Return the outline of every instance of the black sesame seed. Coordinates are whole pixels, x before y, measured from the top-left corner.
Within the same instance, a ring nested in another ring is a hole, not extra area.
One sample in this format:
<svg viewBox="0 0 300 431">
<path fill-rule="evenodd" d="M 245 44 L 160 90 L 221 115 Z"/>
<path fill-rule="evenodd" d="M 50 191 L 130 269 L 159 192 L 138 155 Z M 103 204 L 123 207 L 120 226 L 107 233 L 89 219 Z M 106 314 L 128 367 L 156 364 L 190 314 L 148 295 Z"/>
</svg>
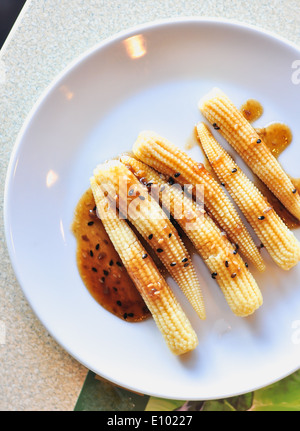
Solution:
<svg viewBox="0 0 300 431">
<path fill-rule="evenodd" d="M 143 253 L 142 259 L 148 258 L 146 257 L 149 256 L 145 253 L 144 255 Z"/>
<path fill-rule="evenodd" d="M 153 234 L 150 234 L 148 237 L 149 241 L 150 240 L 153 238 Z"/>
<path fill-rule="evenodd" d="M 294 194 L 296 194 L 297 190 L 298 189 L 295 189 L 291 192 Z"/>
<path fill-rule="evenodd" d="M 116 264 L 120 267 L 122 267 L 123 266 L 121 262 L 117 261 Z"/>
<path fill-rule="evenodd" d="M 126 320 L 128 316 L 128 314 L 126 313 L 124 313 L 123 316 L 124 319 Z"/>
<path fill-rule="evenodd" d="M 113 287 L 113 289 L 116 293 L 118 289 L 115 287 Z"/>
<path fill-rule="evenodd" d="M 264 248 L 265 247 L 263 243 L 260 244 L 260 249 Z"/>
<path fill-rule="evenodd" d="M 139 199 L 141 200 L 145 200 L 145 197 L 141 195 L 139 195 Z"/>
<path fill-rule="evenodd" d="M 175 183 L 174 179 L 170 177 L 168 181 L 169 186 L 170 185 L 173 185 Z"/>
<path fill-rule="evenodd" d="M 237 244 L 235 244 L 236 250 L 239 250 L 239 245 Z"/>
<path fill-rule="evenodd" d="M 250 267 L 249 266 L 247 262 L 245 262 L 245 263 L 246 268 Z"/>
<path fill-rule="evenodd" d="M 114 263 L 113 260 L 110 260 L 109 265 L 112 266 L 113 266 Z"/>
<path fill-rule="evenodd" d="M 89 225 L 87 226 L 92 226 L 94 223 L 94 221 L 91 221 L 87 223 Z"/>
<path fill-rule="evenodd" d="M 93 211 L 96 211 L 96 204 L 93 209 Z"/>
<path fill-rule="evenodd" d="M 184 258 L 183 260 L 182 258 L 182 262 L 187 262 L 188 260 L 188 258 Z"/>
<path fill-rule="evenodd" d="M 221 182 L 221 186 L 225 187 L 225 183 L 223 182 Z"/>
<path fill-rule="evenodd" d="M 109 275 L 109 272 L 107 270 L 103 270 L 104 275 L 107 276 Z"/>
<path fill-rule="evenodd" d="M 92 266 L 92 271 L 97 272 L 97 268 L 93 267 Z"/>
<path fill-rule="evenodd" d="M 118 306 L 122 306 L 122 305 L 121 301 L 117 300 L 119 301 L 116 301 L 116 303 Z"/>
<path fill-rule="evenodd" d="M 162 248 L 158 248 L 157 251 L 159 253 L 163 252 L 163 249 Z"/>
<path fill-rule="evenodd" d="M 173 262 L 169 265 L 172 267 L 176 265 L 176 262 Z"/>
<path fill-rule="evenodd" d="M 184 264 L 184 267 L 188 267 L 189 266 L 189 262 L 188 262 Z"/>
<path fill-rule="evenodd" d="M 219 273 L 216 272 L 212 273 L 212 278 L 215 279 L 216 279 L 216 278 L 218 274 Z"/>
<path fill-rule="evenodd" d="M 91 249 L 89 253 L 92 258 L 94 255 L 93 251 Z"/>
<path fill-rule="evenodd" d="M 134 313 L 128 313 L 128 317 L 134 317 Z"/>
<path fill-rule="evenodd" d="M 170 238 L 172 235 L 172 233 L 169 233 L 168 237 Z"/>
<path fill-rule="evenodd" d="M 98 250 L 99 250 L 100 246 L 99 242 L 97 245 L 96 243 L 95 249 Z"/>
<path fill-rule="evenodd" d="M 232 171 L 232 173 L 236 173 L 237 172 L 237 168 L 234 168 Z"/>
<path fill-rule="evenodd" d="M 105 277 L 101 277 L 101 282 L 104 283 L 105 279 Z"/>
<path fill-rule="evenodd" d="M 215 122 L 213 125 L 213 127 L 215 130 L 219 130 L 220 128 L 220 126 L 219 128 Z"/>
<path fill-rule="evenodd" d="M 231 275 L 231 278 L 235 278 L 237 275 L 238 274 L 234 273 Z"/>
<path fill-rule="evenodd" d="M 259 139 L 256 141 L 258 144 L 262 142 L 261 139 Z"/>
<path fill-rule="evenodd" d="M 225 265 L 228 269 L 229 265 L 229 262 L 227 261 L 226 260 Z"/>
<path fill-rule="evenodd" d="M 237 250 L 234 250 L 233 253 L 235 256 L 237 254 Z"/>
<path fill-rule="evenodd" d="M 265 218 L 265 216 L 259 216 L 258 219 L 260 220 L 264 220 Z"/>
<path fill-rule="evenodd" d="M 180 176 L 181 174 L 178 172 L 174 174 L 175 179 L 176 178 Z"/>
</svg>

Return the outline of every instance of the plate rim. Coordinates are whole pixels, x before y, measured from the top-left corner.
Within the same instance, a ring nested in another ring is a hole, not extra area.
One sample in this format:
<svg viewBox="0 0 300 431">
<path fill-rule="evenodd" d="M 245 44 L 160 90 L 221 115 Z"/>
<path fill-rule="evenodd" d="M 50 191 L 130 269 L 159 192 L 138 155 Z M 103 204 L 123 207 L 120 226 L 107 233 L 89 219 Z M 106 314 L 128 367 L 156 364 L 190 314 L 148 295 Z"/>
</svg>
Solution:
<svg viewBox="0 0 300 431">
<path fill-rule="evenodd" d="M 22 293 L 37 318 L 47 331 L 63 350 L 89 370 L 102 376 L 113 384 L 120 385 L 119 381 L 115 380 L 111 377 L 94 369 L 80 359 L 74 352 L 62 345 L 58 338 L 44 322 L 42 317 L 33 305 L 30 299 L 24 289 L 21 282 L 21 276 L 14 258 L 14 245 L 10 235 L 10 229 L 8 202 L 10 193 L 10 188 L 13 181 L 13 175 L 16 164 L 18 151 L 22 146 L 23 138 L 32 121 L 43 103 L 59 83 L 82 63 L 102 49 L 108 46 L 142 31 L 151 30 L 155 30 L 167 26 L 192 24 L 194 25 L 209 24 L 213 25 L 218 24 L 255 33 L 265 37 L 267 37 L 299 52 L 300 56 L 300 46 L 284 37 L 272 31 L 261 28 L 255 25 L 232 19 L 213 17 L 181 16 L 183 17 L 178 17 L 158 19 L 126 28 L 105 38 L 92 46 L 77 56 L 62 69 L 50 82 L 40 94 L 27 115 L 17 135 L 17 137 L 13 145 L 7 168 L 4 187 L 3 212 L 5 241 L 11 265 Z M 201 400 L 216 400 L 229 397 L 242 395 L 251 392 L 264 388 L 267 384 L 263 384 L 254 386 L 251 390 L 236 392 L 228 392 L 221 394 L 217 397 L 213 396 L 201 397 Z M 300 370 L 300 363 L 299 366 L 283 373 L 267 385 L 275 383 Z M 163 397 L 167 399 L 174 400 L 179 398 L 152 392 L 142 392 L 146 395 L 158 397 Z M 121 384 L 123 388 L 133 391 L 141 390 L 134 386 Z M 189 401 L 199 400 L 199 397 L 189 397 Z"/>
</svg>

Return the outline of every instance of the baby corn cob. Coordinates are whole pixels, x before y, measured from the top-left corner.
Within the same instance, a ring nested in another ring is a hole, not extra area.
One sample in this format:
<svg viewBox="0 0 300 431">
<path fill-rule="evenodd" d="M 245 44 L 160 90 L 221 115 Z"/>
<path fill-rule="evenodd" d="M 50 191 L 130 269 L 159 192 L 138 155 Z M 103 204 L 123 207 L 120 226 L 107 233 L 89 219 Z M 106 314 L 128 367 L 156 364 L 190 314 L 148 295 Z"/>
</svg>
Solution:
<svg viewBox="0 0 300 431">
<path fill-rule="evenodd" d="M 240 250 L 248 260 L 252 261 L 260 271 L 264 271 L 265 267 L 263 260 L 249 233 L 235 209 L 232 203 L 217 182 L 205 168 L 202 163 L 198 163 L 189 157 L 187 154 L 165 139 L 153 132 L 142 132 L 139 135 L 133 147 L 133 152 L 136 157 L 153 168 L 162 173 L 170 176 L 170 183 L 176 181 L 182 185 L 187 184 L 195 186 L 199 184 L 204 185 L 205 201 L 205 205 L 215 222 L 225 231 L 229 238 Z"/>
<path fill-rule="evenodd" d="M 296 218 L 300 220 L 300 196 L 290 179 L 276 159 L 252 126 L 244 117 L 227 96 L 220 89 L 214 89 L 212 92 L 199 101 L 199 109 L 216 130 L 218 130 L 229 143 L 240 155 L 252 170 L 267 186 L 281 202 Z"/>
<path fill-rule="evenodd" d="M 205 311 L 203 298 L 196 272 L 189 255 L 177 231 L 157 202 L 149 195 L 147 190 L 127 168 L 120 161 L 114 160 L 97 167 L 93 173 L 98 183 L 109 185 L 110 193 L 113 197 L 117 197 L 117 204 L 119 208 L 124 214 L 124 203 L 128 210 L 127 215 L 128 219 L 135 227 L 153 249 L 168 271 L 177 283 L 198 314 L 201 319 L 205 319 Z M 126 194 L 121 195 L 122 187 Z M 146 253 L 144 259 L 148 257 Z"/>
<path fill-rule="evenodd" d="M 246 176 L 230 156 L 215 139 L 205 124 L 199 123 L 197 126 L 197 131 L 200 142 L 211 165 L 220 181 L 224 183 L 228 191 L 245 216 L 248 221 L 274 260 L 282 269 L 289 270 L 299 262 L 300 258 L 300 245 L 294 235 L 287 227 L 277 214 L 264 196 Z"/>
<path fill-rule="evenodd" d="M 110 208 L 110 204 L 101 187 L 97 182 L 95 178 L 91 178 L 91 186 L 97 207 L 98 213 L 110 238 L 130 276 L 141 294 L 166 342 L 171 351 L 176 355 L 180 355 L 195 349 L 198 344 L 197 336 L 185 314 L 171 290 L 159 272 L 151 258 L 143 259 L 146 252 L 136 236 L 124 219 L 120 219 L 114 210 Z"/>
<path fill-rule="evenodd" d="M 161 178 L 161 175 L 150 167 L 137 159 L 127 156 L 121 156 L 120 161 L 144 184 L 151 188 L 151 193 L 155 187 L 158 191 L 160 201 L 162 205 L 167 207 L 167 209 L 185 232 L 192 242 L 210 271 L 212 276 L 218 283 L 228 303 L 235 314 L 243 317 L 253 313 L 262 303 L 262 298 L 261 293 L 256 283 L 242 259 L 235 251 L 231 244 L 203 209 L 198 207 L 195 202 L 184 193 L 182 189 L 171 185 Z M 175 217 L 177 205 L 182 208 L 182 217 L 177 218 Z"/>
</svg>

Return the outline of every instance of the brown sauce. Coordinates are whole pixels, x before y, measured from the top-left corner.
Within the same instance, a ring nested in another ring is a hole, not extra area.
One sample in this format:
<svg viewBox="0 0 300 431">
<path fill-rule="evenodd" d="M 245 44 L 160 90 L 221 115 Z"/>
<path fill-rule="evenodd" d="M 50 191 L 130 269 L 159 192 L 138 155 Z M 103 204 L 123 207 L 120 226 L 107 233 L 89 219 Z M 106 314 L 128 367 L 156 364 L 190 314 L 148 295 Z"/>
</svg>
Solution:
<svg viewBox="0 0 300 431">
<path fill-rule="evenodd" d="M 267 199 L 269 203 L 276 212 L 284 222 L 290 230 L 296 229 L 300 227 L 300 221 L 293 216 L 283 205 L 277 198 L 267 187 L 267 186 L 257 179 L 256 181 L 256 185 L 262 193 Z"/>
<path fill-rule="evenodd" d="M 289 127 L 282 123 L 276 123 L 274 122 L 263 128 L 256 128 L 256 131 L 275 157 L 278 158 L 281 153 L 292 143 L 292 133 Z M 282 204 L 277 198 L 261 181 L 257 179 L 257 186 L 263 194 L 268 200 L 270 204 L 290 229 L 295 229 L 300 227 L 300 221 L 293 216 Z M 250 99 L 241 106 L 241 111 L 243 115 L 250 123 L 255 121 L 261 117 L 264 111 L 262 105 L 257 101 L 253 99 Z M 300 190 L 300 179 L 290 178 L 299 192 Z"/>
<path fill-rule="evenodd" d="M 197 129 L 195 125 L 191 134 L 188 138 L 185 144 L 185 150 L 189 150 L 195 147 L 199 143 L 197 133 Z"/>
<path fill-rule="evenodd" d="M 243 115 L 250 123 L 255 121 L 259 119 L 262 115 L 264 110 L 263 111 L 263 106 L 257 100 L 253 99 L 249 99 L 241 106 L 240 110 Z"/>
<path fill-rule="evenodd" d="M 96 301 L 107 310 L 122 319 L 133 322 L 140 321 L 150 316 L 150 313 L 137 289 L 123 265 L 119 256 L 108 236 L 100 219 L 96 216 L 95 203 L 91 189 L 88 189 L 83 195 L 79 201 L 76 208 L 72 225 L 72 230 L 77 241 L 77 254 L 76 252 L 77 265 L 80 275 L 86 287 Z"/>
<path fill-rule="evenodd" d="M 259 135 L 275 157 L 279 157 L 280 154 L 291 144 L 292 140 L 292 133 L 290 129 L 287 125 L 280 123 L 273 123 L 263 128 L 257 128 L 256 130 Z"/>
<path fill-rule="evenodd" d="M 271 151 L 274 157 L 278 158 L 281 153 L 291 144 L 292 140 L 292 133 L 290 129 L 287 125 L 280 123 L 273 123 L 261 129 L 256 129 L 257 132 L 262 139 Z M 267 199 L 277 213 L 285 223 L 291 230 L 296 229 L 300 227 L 300 221 L 296 218 L 288 211 L 271 191 L 263 184 L 259 182 L 258 186 L 261 191 Z M 297 179 L 291 178 L 292 182 L 297 181 Z M 299 187 L 295 184 L 295 185 L 299 192 Z"/>
</svg>

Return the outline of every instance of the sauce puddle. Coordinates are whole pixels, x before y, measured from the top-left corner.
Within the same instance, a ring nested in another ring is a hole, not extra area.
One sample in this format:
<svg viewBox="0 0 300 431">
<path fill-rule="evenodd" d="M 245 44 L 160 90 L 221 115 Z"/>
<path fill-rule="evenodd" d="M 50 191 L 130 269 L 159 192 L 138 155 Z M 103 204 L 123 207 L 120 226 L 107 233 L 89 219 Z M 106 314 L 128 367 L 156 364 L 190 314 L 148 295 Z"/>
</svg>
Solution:
<svg viewBox="0 0 300 431">
<path fill-rule="evenodd" d="M 86 287 L 95 300 L 104 308 L 118 317 L 131 322 L 135 322 L 143 320 L 150 316 L 150 312 L 122 263 L 120 258 L 104 228 L 103 224 L 96 214 L 95 202 L 91 189 L 88 189 L 83 195 L 79 201 L 76 208 L 72 225 L 72 231 L 77 241 L 77 250 L 76 254 L 77 266 L 81 277 Z"/>
<path fill-rule="evenodd" d="M 282 123 L 276 123 L 274 122 L 262 128 L 256 128 L 255 130 L 268 147 L 274 156 L 278 158 L 283 151 L 291 144 L 293 138 L 291 130 L 288 126 Z M 290 229 L 296 229 L 300 227 L 300 221 L 295 218 L 281 203 L 273 193 L 256 177 L 255 183 L 258 188 L 267 199 L 274 209 Z M 240 110 L 244 117 L 251 123 L 259 119 L 262 115 L 264 111 L 263 107 L 260 102 L 254 99 L 249 99 L 241 106 Z M 198 144 L 203 154 L 203 162 L 205 167 L 214 178 L 218 181 L 218 179 L 211 165 L 208 160 L 198 139 L 196 127 L 195 126 L 184 148 L 188 150 Z M 300 178 L 291 178 L 291 181 L 300 194 Z"/>
<path fill-rule="evenodd" d="M 251 123 L 259 119 L 262 115 L 264 111 L 263 106 L 257 100 L 253 99 L 249 99 L 241 106 L 240 110 L 245 118 Z"/>
<path fill-rule="evenodd" d="M 293 138 L 292 133 L 290 129 L 287 125 L 280 123 L 273 123 L 263 128 L 256 128 L 256 131 L 275 157 L 278 158 L 283 151 L 291 144 Z"/>
<path fill-rule="evenodd" d="M 255 129 L 258 134 L 271 151 L 274 157 L 278 158 L 282 153 L 291 143 L 293 138 L 291 130 L 288 126 L 282 123 L 278 123 L 274 122 L 262 128 L 257 128 Z M 300 227 L 300 221 L 295 218 L 281 203 L 271 191 L 257 178 L 256 181 L 256 185 L 288 227 L 292 230 Z M 259 102 L 253 99 L 251 99 L 242 104 L 241 111 L 243 115 L 250 123 L 255 121 L 260 118 L 263 113 L 263 107 Z M 291 180 L 299 192 L 300 190 L 300 179 L 291 178 Z"/>
<path fill-rule="evenodd" d="M 272 192 L 268 189 L 266 185 L 261 182 L 258 178 L 256 178 L 255 183 L 256 186 L 267 199 L 270 204 L 274 209 L 290 230 L 292 230 L 296 229 L 300 227 L 300 221 L 293 216 L 282 204 Z"/>
</svg>

